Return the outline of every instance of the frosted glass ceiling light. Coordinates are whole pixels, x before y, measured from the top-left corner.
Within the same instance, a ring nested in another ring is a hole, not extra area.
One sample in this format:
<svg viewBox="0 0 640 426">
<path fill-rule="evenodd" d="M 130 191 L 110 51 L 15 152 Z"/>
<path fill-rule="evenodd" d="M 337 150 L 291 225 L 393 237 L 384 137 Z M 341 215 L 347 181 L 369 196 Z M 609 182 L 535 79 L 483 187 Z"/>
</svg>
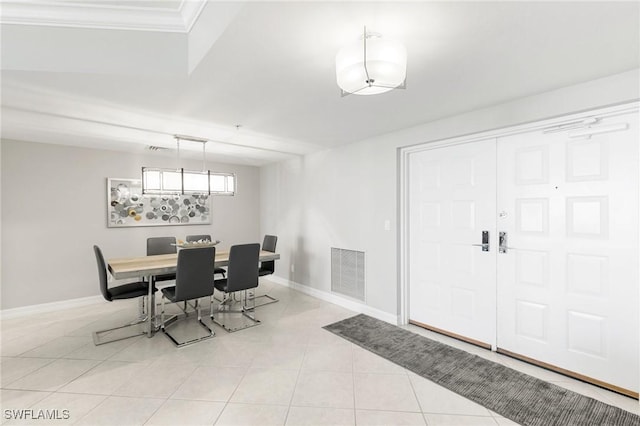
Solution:
<svg viewBox="0 0 640 426">
<path fill-rule="evenodd" d="M 188 136 L 175 135 L 177 147 L 177 157 L 178 167 L 175 169 L 169 169 L 142 167 L 142 194 L 174 194 L 227 195 L 235 195 L 235 174 L 231 173 L 213 172 L 206 170 L 206 146 L 207 140 Z M 188 171 L 179 167 L 180 159 L 180 140 L 202 143 L 203 163 L 202 171 Z"/>
<path fill-rule="evenodd" d="M 336 54 L 336 69 L 337 83 L 342 92 L 342 97 L 349 94 L 366 95 L 372 95 L 386 92 L 396 88 L 406 88 L 406 71 L 407 55 L 406 48 L 401 43 L 382 38 L 380 34 L 368 32 L 365 26 L 362 38 L 358 41 L 344 47 Z"/>
</svg>

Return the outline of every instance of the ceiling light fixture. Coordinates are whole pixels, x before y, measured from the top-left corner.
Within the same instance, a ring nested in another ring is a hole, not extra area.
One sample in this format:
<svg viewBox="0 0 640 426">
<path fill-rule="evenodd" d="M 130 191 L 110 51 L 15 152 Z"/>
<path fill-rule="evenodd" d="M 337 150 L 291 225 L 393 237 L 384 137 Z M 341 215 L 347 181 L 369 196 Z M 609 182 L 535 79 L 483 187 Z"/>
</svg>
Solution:
<svg viewBox="0 0 640 426">
<path fill-rule="evenodd" d="M 142 194 L 149 194 L 164 195 L 168 194 L 235 195 L 235 173 L 212 172 L 206 169 L 206 144 L 209 140 L 183 135 L 175 135 L 177 147 L 177 167 L 174 169 L 142 167 Z M 180 140 L 194 142 L 202 144 L 203 166 L 201 171 L 187 171 L 180 167 Z"/>
<path fill-rule="evenodd" d="M 336 71 L 337 83 L 341 90 L 342 97 L 349 94 L 366 95 L 380 94 L 396 88 L 406 88 L 406 73 L 407 55 L 406 48 L 399 42 L 385 39 L 378 33 L 367 32 L 364 26 L 364 32 L 359 40 L 340 49 L 336 56 Z"/>
</svg>

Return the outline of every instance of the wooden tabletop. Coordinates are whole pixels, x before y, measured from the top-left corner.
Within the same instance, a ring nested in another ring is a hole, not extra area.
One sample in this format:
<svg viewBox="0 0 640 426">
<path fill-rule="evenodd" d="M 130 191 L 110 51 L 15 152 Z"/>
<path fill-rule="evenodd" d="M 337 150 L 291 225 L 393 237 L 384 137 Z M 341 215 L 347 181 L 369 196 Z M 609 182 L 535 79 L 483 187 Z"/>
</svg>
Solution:
<svg viewBox="0 0 640 426">
<path fill-rule="evenodd" d="M 171 254 L 148 256 L 108 259 L 108 270 L 115 279 L 136 278 L 146 276 L 173 273 L 176 271 L 177 261 L 177 253 Z M 215 267 L 220 267 L 227 266 L 229 262 L 229 250 L 216 251 L 215 262 Z M 260 251 L 260 261 L 265 261 L 276 260 L 280 258 L 280 254 L 267 251 Z"/>
</svg>

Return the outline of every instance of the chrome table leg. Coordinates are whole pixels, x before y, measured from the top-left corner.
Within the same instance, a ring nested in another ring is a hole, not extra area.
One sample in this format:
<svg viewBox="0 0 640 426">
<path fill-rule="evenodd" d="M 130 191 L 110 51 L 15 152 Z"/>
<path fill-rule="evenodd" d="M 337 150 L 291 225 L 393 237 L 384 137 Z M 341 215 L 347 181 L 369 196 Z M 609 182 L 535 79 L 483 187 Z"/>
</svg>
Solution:
<svg viewBox="0 0 640 426">
<path fill-rule="evenodd" d="M 148 298 L 147 304 L 148 308 L 148 320 L 147 337 L 150 338 L 152 337 L 155 331 L 155 295 L 153 289 L 154 286 L 152 281 L 153 277 L 151 275 L 147 277 L 147 282 L 149 283 Z"/>
</svg>

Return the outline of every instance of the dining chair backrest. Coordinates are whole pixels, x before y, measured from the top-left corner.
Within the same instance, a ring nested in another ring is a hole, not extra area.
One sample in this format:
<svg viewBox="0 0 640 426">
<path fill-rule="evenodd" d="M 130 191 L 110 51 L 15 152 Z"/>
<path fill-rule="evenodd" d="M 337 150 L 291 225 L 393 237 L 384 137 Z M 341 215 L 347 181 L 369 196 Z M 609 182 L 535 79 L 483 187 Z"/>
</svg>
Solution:
<svg viewBox="0 0 640 426">
<path fill-rule="evenodd" d="M 108 282 L 106 268 L 106 263 L 104 257 L 100 248 L 96 244 L 93 247 L 97 262 L 99 277 L 100 290 L 105 300 L 112 301 L 112 297 L 109 291 L 108 286 Z"/>
<path fill-rule="evenodd" d="M 200 241 L 202 240 L 207 241 L 212 241 L 211 236 L 206 234 L 202 234 L 200 235 L 187 235 L 186 237 L 186 241 L 189 242 Z"/>
<path fill-rule="evenodd" d="M 177 252 L 176 243 L 176 237 L 152 237 L 147 239 L 147 255 L 153 255 L 172 254 Z"/>
<path fill-rule="evenodd" d="M 255 243 L 231 246 L 229 253 L 229 263 L 227 269 L 227 291 L 232 292 L 250 289 L 258 286 L 258 275 L 260 244 Z"/>
<path fill-rule="evenodd" d="M 182 301 L 196 299 L 211 295 L 213 291 L 213 284 L 215 253 L 215 247 L 201 247 L 197 248 L 182 249 L 178 253 L 178 257 L 176 275 L 175 297 L 176 301 Z"/>
<path fill-rule="evenodd" d="M 262 250 L 273 252 L 275 252 L 276 248 L 277 240 L 277 236 L 273 235 L 265 235 L 262 246 Z"/>
<path fill-rule="evenodd" d="M 273 235 L 265 235 L 262 246 L 262 250 L 271 252 L 275 253 L 276 249 L 277 240 L 277 236 Z M 260 269 L 262 274 L 269 273 L 275 273 L 275 261 L 267 261 L 265 262 L 261 262 Z"/>
</svg>

